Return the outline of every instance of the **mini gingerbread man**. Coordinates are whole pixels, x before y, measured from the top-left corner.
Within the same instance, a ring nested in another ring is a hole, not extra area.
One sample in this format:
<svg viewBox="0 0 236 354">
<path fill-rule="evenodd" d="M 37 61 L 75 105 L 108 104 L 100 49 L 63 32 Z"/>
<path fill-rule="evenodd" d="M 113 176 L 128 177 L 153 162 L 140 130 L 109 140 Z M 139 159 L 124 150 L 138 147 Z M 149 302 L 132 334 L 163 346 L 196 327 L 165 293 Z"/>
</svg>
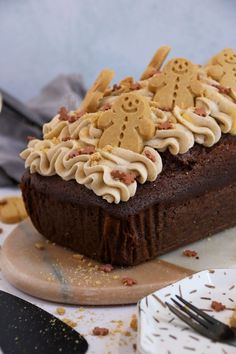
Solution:
<svg viewBox="0 0 236 354">
<path fill-rule="evenodd" d="M 230 88 L 236 91 L 236 53 L 231 49 L 225 49 L 222 51 L 214 57 L 211 59 L 210 64 L 207 68 L 207 72 L 209 76 L 211 76 L 214 80 L 218 81 L 221 85 L 227 88 Z"/>
<path fill-rule="evenodd" d="M 150 80 L 149 87 L 152 92 L 154 92 L 154 96 L 153 100 L 157 102 L 160 109 L 172 111 L 175 105 L 177 105 L 184 109 L 189 107 L 194 106 L 195 96 L 202 96 L 203 90 L 202 86 L 198 78 L 198 67 L 190 62 L 190 61 L 183 58 L 176 58 L 168 62 L 164 67 L 161 73 L 156 75 Z"/>
<path fill-rule="evenodd" d="M 132 93 L 125 93 L 120 95 L 114 103 L 112 109 L 104 112 L 99 118 L 97 123 L 97 127 L 104 130 L 97 147 L 102 148 L 108 145 L 125 148 L 139 153 L 143 150 L 144 144 L 144 140 L 149 140 L 154 136 L 155 126 L 151 118 L 151 111 L 146 98 L 140 95 Z"/>
<path fill-rule="evenodd" d="M 95 81 L 87 92 L 87 93 L 80 106 L 78 110 L 77 111 L 78 113 L 83 112 L 96 112 L 97 109 L 99 104 L 99 100 L 104 96 L 106 90 L 112 79 L 114 75 L 114 71 L 109 69 L 103 69 L 97 77 Z"/>
</svg>

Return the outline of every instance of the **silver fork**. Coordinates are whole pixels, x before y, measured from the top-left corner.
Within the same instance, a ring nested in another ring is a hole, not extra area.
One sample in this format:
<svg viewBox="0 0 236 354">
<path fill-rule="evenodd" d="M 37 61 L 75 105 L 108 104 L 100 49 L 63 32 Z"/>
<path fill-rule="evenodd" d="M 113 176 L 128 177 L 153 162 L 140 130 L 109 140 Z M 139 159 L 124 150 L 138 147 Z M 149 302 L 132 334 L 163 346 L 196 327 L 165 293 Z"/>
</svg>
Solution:
<svg viewBox="0 0 236 354">
<path fill-rule="evenodd" d="M 176 306 L 174 306 L 167 302 L 166 303 L 170 311 L 187 324 L 197 332 L 206 337 L 214 341 L 222 342 L 232 346 L 236 346 L 236 331 L 227 325 L 207 314 L 190 303 L 181 297 L 177 295 L 175 295 L 179 302 L 172 298 L 171 299 Z"/>
</svg>

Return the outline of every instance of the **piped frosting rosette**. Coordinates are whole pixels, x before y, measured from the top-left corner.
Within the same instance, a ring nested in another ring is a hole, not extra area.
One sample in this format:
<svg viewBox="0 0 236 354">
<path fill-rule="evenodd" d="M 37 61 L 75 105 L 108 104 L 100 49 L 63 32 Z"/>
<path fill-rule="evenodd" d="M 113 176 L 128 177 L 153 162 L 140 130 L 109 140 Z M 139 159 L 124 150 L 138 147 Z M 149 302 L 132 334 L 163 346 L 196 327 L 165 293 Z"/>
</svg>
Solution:
<svg viewBox="0 0 236 354">
<path fill-rule="evenodd" d="M 224 95 L 220 93 L 216 87 L 208 85 L 204 85 L 205 89 L 205 101 L 201 101 L 210 108 L 210 115 L 218 122 L 221 128 L 224 133 L 230 133 L 236 136 L 236 103 L 232 100 L 230 96 Z"/>
<path fill-rule="evenodd" d="M 51 138 L 56 137 L 62 140 L 68 138 L 78 140 L 85 144 L 96 146 L 99 138 L 100 138 L 102 131 L 96 127 L 96 123 L 99 117 L 99 113 L 85 114 L 79 119 L 74 122 L 70 123 L 67 121 L 62 121 L 59 119 L 59 115 L 57 115 L 48 123 L 44 125 L 43 130 L 44 139 L 53 139 Z M 68 113 L 73 117 L 73 112 Z"/>
<path fill-rule="evenodd" d="M 29 147 L 21 153 L 21 157 L 25 160 L 25 165 L 30 168 L 31 173 L 37 172 L 44 176 L 50 176 L 56 174 L 66 180 L 75 179 L 79 184 L 83 184 L 89 189 L 93 190 L 96 195 L 101 196 L 109 202 L 119 203 L 121 201 L 127 201 L 135 194 L 137 187 L 137 181 L 142 184 L 148 181 L 154 181 L 162 169 L 162 161 L 158 152 L 149 147 L 145 147 L 142 153 L 140 154 L 124 149 L 116 147 L 107 147 L 103 149 L 98 149 L 92 154 L 82 153 L 87 150 L 75 141 L 62 142 L 56 145 L 48 140 L 40 141 L 36 139 L 29 143 Z M 79 152 L 78 156 L 75 151 Z"/>
<path fill-rule="evenodd" d="M 170 123 L 168 129 L 161 129 L 162 125 L 169 122 L 167 117 L 160 121 L 156 125 L 156 129 L 154 137 L 150 140 L 146 142 L 146 145 L 156 149 L 161 152 L 168 150 L 174 155 L 186 153 L 194 144 L 194 138 L 192 133 L 184 126 L 178 123 Z"/>
<path fill-rule="evenodd" d="M 193 109 L 189 108 L 190 109 L 183 110 L 176 106 L 174 109 L 174 114 L 179 123 L 186 127 L 193 135 L 196 142 L 205 146 L 209 147 L 213 145 L 218 142 L 221 136 L 221 130 L 219 126 L 213 118 L 209 116 L 202 117 L 195 113 Z"/>
</svg>

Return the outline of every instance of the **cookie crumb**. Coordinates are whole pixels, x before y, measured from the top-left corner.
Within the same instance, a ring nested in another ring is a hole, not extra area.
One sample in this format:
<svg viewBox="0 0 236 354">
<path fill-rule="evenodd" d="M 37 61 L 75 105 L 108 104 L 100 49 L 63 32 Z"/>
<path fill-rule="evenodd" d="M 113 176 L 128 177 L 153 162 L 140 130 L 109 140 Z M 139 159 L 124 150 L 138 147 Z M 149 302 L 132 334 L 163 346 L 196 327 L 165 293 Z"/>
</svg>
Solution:
<svg viewBox="0 0 236 354">
<path fill-rule="evenodd" d="M 187 249 L 188 250 L 184 250 L 182 254 L 183 256 L 190 257 L 197 257 L 198 255 L 198 253 L 196 251 Z"/>
<path fill-rule="evenodd" d="M 126 286 L 132 286 L 138 283 L 137 282 L 135 279 L 133 279 L 128 277 L 124 277 L 123 279 L 122 277 L 122 283 Z"/>
<path fill-rule="evenodd" d="M 232 91 L 232 89 L 227 87 L 225 87 L 221 85 L 211 85 L 217 88 L 219 92 L 219 93 L 226 94 L 230 95 Z"/>
<path fill-rule="evenodd" d="M 64 315 L 65 313 L 65 308 L 61 307 L 59 307 L 56 309 L 56 313 L 59 315 Z"/>
<path fill-rule="evenodd" d="M 168 120 L 164 122 L 158 124 L 158 129 L 162 130 L 166 130 L 174 128 L 173 127 L 172 123 Z"/>
<path fill-rule="evenodd" d="M 133 172 L 129 173 L 122 172 L 118 170 L 112 170 L 111 172 L 111 176 L 113 179 L 117 179 L 124 183 L 124 184 L 128 185 L 132 184 L 135 180 L 136 175 Z"/>
<path fill-rule="evenodd" d="M 211 306 L 211 308 L 215 310 L 217 312 L 219 312 L 225 310 L 226 306 L 220 302 L 216 301 L 212 301 Z"/>
<path fill-rule="evenodd" d="M 61 107 L 58 112 L 59 116 L 59 120 L 66 121 L 70 118 L 69 117 L 67 109 L 65 107 Z"/>
<path fill-rule="evenodd" d="M 37 242 L 35 244 L 35 248 L 39 250 L 45 250 L 45 245 L 44 247 L 43 243 Z"/>
<path fill-rule="evenodd" d="M 155 154 L 153 154 L 148 150 L 144 150 L 144 154 L 147 158 L 153 162 L 156 162 L 156 157 L 153 155 Z"/>
<path fill-rule="evenodd" d="M 105 336 L 109 334 L 109 329 L 100 327 L 95 327 L 92 332 L 93 335 L 96 336 Z"/>
<path fill-rule="evenodd" d="M 103 264 L 105 265 L 101 265 L 99 268 L 99 270 L 105 272 L 105 273 L 109 273 L 114 269 L 112 265 L 110 264 Z"/>
<path fill-rule="evenodd" d="M 207 115 L 207 114 L 206 110 L 202 107 L 197 107 L 196 109 L 195 107 L 194 113 L 202 117 L 206 117 Z"/>
<path fill-rule="evenodd" d="M 129 337 L 131 336 L 131 333 L 128 331 L 124 331 L 123 334 L 124 336 Z"/>
<path fill-rule="evenodd" d="M 137 317 L 136 315 L 133 315 L 130 323 L 130 327 L 135 331 L 137 331 L 138 324 Z"/>
</svg>

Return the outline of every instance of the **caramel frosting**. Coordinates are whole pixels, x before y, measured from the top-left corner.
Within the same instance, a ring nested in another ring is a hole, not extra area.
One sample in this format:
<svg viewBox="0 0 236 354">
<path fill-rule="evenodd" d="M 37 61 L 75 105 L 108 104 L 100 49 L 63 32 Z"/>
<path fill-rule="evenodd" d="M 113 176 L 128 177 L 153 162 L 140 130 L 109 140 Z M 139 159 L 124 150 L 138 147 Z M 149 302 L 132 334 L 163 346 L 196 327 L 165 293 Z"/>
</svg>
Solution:
<svg viewBox="0 0 236 354">
<path fill-rule="evenodd" d="M 135 194 L 137 187 L 137 181 L 142 184 L 148 181 L 154 181 L 162 169 L 162 161 L 160 155 L 152 148 L 146 147 L 141 154 L 125 149 L 108 146 L 103 149 L 98 149 L 94 154 L 82 154 L 73 156 L 73 152 L 81 148 L 81 144 L 75 140 L 55 144 L 49 140 L 42 141 L 35 139 L 30 142 L 28 148 L 21 153 L 21 157 L 25 160 L 25 165 L 30 168 L 31 173 L 36 172 L 44 176 L 50 176 L 56 174 L 65 180 L 75 179 L 79 184 L 83 184 L 89 189 L 99 196 L 101 196 L 109 202 L 119 203 L 121 201 L 127 201 Z M 119 178 L 112 177 L 112 171 L 119 171 L 120 175 L 129 176 L 133 177 L 133 181 L 123 182 Z"/>
<path fill-rule="evenodd" d="M 44 124 L 43 129 L 43 133 L 44 139 L 51 139 L 55 137 L 61 140 L 65 139 L 69 137 L 72 139 L 78 140 L 82 143 L 89 145 L 97 146 L 98 140 L 101 137 L 102 131 L 96 127 L 96 123 L 100 115 L 96 113 L 85 114 L 79 119 L 72 123 L 70 123 L 67 121 L 62 121 L 59 119 L 59 115 L 57 115 L 53 118 L 51 122 Z M 70 112 L 71 116 L 74 112 Z"/>
<path fill-rule="evenodd" d="M 155 55 L 139 81 L 135 81 L 131 76 L 121 80 L 118 84 L 108 87 L 113 72 L 106 70 L 101 73 L 88 93 L 85 101 L 78 110 L 69 112 L 64 108 L 48 123 L 43 126 L 43 140 L 34 139 L 29 142 L 28 146 L 20 155 L 25 161 L 25 166 L 30 168 L 31 173 L 36 172 L 44 176 L 58 175 L 65 180 L 75 179 L 77 183 L 82 184 L 99 196 L 111 203 L 127 202 L 136 192 L 138 183 L 142 184 L 148 181 L 154 181 L 162 171 L 162 160 L 160 154 L 168 150 L 173 155 L 185 153 L 191 149 L 195 143 L 210 147 L 217 143 L 221 137 L 222 133 L 228 133 L 236 135 L 236 93 L 233 88 L 220 86 L 220 81 L 215 80 L 215 71 L 207 66 L 199 67 L 182 58 L 172 59 L 160 73 L 160 67 L 169 51 L 169 47 L 162 47 Z M 214 78 L 209 76 L 209 72 L 214 74 Z"/>
</svg>

